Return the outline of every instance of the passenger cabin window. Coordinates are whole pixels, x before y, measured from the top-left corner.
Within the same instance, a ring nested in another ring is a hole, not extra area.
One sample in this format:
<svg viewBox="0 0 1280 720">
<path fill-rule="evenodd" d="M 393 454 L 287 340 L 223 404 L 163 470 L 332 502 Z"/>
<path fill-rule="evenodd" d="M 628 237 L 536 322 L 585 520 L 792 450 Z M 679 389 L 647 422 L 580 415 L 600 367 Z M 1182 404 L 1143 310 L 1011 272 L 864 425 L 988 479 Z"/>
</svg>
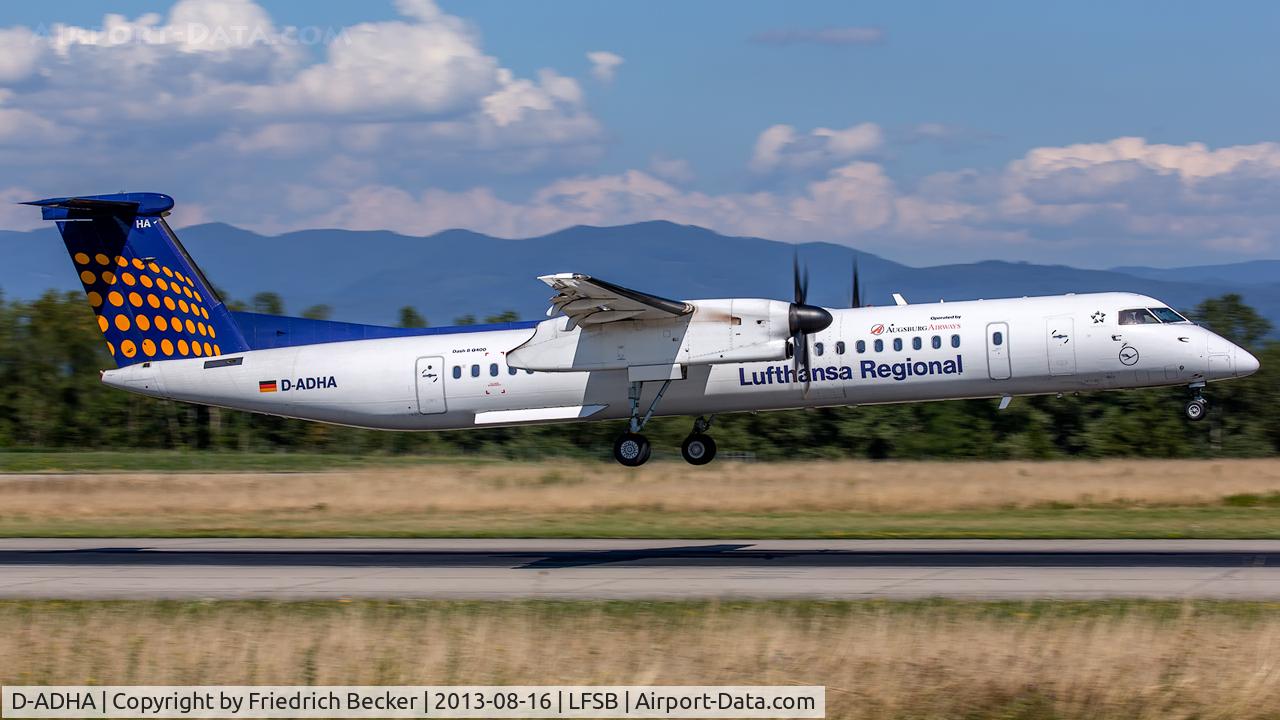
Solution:
<svg viewBox="0 0 1280 720">
<path fill-rule="evenodd" d="M 996 331 L 992 333 L 992 344 L 995 346 L 1002 346 L 1004 339 L 1002 331 Z"/>
<path fill-rule="evenodd" d="M 518 371 L 516 368 L 512 367 L 508 367 L 508 374 L 512 376 L 516 375 Z"/>
<path fill-rule="evenodd" d="M 846 350 L 846 345 L 844 341 L 837 341 L 835 345 L 835 351 L 837 355 L 841 355 L 845 354 Z"/>
<path fill-rule="evenodd" d="M 922 343 L 922 339 L 919 337 L 913 337 L 912 342 L 912 346 L 913 350 L 921 350 L 923 346 Z"/>
<path fill-rule="evenodd" d="M 480 366 L 477 364 L 473 364 L 471 367 L 471 377 L 476 378 L 480 376 Z"/>
<path fill-rule="evenodd" d="M 497 377 L 499 374 L 499 366 L 495 363 L 491 363 L 489 369 L 489 373 L 491 377 Z"/>
<path fill-rule="evenodd" d="M 818 356 L 822 356 L 825 350 L 824 343 L 820 342 L 816 342 L 814 346 L 815 354 Z"/>
<path fill-rule="evenodd" d="M 959 348 L 961 340 L 959 334 L 953 334 L 951 337 L 951 347 L 955 348 Z"/>
<path fill-rule="evenodd" d="M 941 349 L 942 345 L 942 340 L 940 336 L 934 335 L 931 339 L 931 345 L 933 349 Z"/>
<path fill-rule="evenodd" d="M 902 351 L 903 347 L 903 342 L 901 338 L 893 338 L 893 347 L 894 351 Z"/>
<path fill-rule="evenodd" d="M 1160 320 L 1150 311 L 1145 308 L 1130 309 L 1119 311 L 1119 325 L 1159 324 Z"/>
<path fill-rule="evenodd" d="M 462 376 L 462 366 L 454 366 L 452 374 L 454 379 L 460 379 Z"/>
<path fill-rule="evenodd" d="M 866 343 L 862 340 L 858 340 L 855 344 L 855 348 L 857 353 L 862 354 L 866 352 Z"/>
<path fill-rule="evenodd" d="M 875 352 L 879 353 L 884 351 L 884 343 L 882 339 L 876 339 L 874 342 L 874 348 Z"/>
</svg>

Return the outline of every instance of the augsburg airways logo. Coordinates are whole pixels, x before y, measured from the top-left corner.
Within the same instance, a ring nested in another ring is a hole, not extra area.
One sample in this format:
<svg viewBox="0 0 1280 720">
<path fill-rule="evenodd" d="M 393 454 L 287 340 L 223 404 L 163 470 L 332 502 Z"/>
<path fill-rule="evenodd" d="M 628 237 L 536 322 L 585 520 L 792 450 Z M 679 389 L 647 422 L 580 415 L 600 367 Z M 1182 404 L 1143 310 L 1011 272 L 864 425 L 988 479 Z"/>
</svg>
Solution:
<svg viewBox="0 0 1280 720">
<path fill-rule="evenodd" d="M 870 334 L 876 336 L 887 334 L 914 333 L 961 329 L 961 322 L 932 322 L 924 324 L 904 325 L 887 324 L 879 323 L 872 325 L 870 329 Z M 957 320 L 959 316 L 954 316 Z"/>
</svg>

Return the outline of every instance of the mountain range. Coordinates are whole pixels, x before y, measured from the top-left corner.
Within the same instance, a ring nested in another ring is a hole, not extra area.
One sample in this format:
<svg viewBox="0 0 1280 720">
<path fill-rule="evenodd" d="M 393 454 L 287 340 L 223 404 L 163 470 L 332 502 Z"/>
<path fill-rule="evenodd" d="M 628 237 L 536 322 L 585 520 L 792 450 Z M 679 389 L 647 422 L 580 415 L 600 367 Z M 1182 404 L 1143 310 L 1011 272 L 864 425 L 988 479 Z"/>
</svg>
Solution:
<svg viewBox="0 0 1280 720">
<path fill-rule="evenodd" d="M 852 265 L 858 263 L 864 302 L 874 305 L 891 304 L 894 291 L 915 302 L 1120 290 L 1149 294 L 1185 310 L 1206 298 L 1234 291 L 1280 328 L 1280 259 L 1172 268 L 1124 267 L 1102 270 L 992 260 L 975 263 L 912 267 L 843 246 L 826 243 L 791 244 L 750 237 L 728 237 L 700 227 L 655 221 L 612 227 L 579 226 L 528 239 L 502 239 L 464 230 L 449 230 L 427 237 L 411 237 L 387 231 L 306 230 L 270 237 L 221 223 L 198 224 L 177 232 L 211 281 L 230 297 L 245 300 L 261 290 L 281 294 L 290 313 L 318 303 L 332 306 L 334 320 L 391 325 L 400 306 L 413 305 L 435 325 L 446 325 L 465 314 L 482 317 L 514 309 L 524 319 L 541 318 L 551 292 L 535 276 L 559 272 L 581 272 L 655 294 L 679 299 L 746 296 L 791 299 L 793 252 L 810 269 L 810 302 L 841 308 L 850 302 Z M 71 265 L 54 227 L 25 232 L 0 231 L 0 250 L 8 260 L 0 276 L 0 288 L 8 298 L 31 298 L 48 289 L 80 289 Z"/>
</svg>

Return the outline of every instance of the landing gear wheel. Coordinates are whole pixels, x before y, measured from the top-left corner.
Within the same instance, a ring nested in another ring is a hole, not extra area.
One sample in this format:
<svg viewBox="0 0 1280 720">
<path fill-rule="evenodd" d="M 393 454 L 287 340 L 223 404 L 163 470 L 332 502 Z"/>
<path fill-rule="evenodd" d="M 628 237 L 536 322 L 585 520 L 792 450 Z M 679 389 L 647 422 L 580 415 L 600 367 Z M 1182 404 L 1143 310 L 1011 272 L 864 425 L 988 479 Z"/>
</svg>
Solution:
<svg viewBox="0 0 1280 720">
<path fill-rule="evenodd" d="M 1199 421 L 1205 417 L 1207 410 L 1207 403 L 1203 398 L 1197 397 L 1189 401 L 1184 408 L 1184 412 L 1188 420 L 1195 421 Z"/>
<path fill-rule="evenodd" d="M 708 435 L 695 432 L 687 437 L 682 444 L 681 451 L 683 458 L 692 465 L 704 465 L 712 461 L 716 454 L 717 447 L 715 441 Z"/>
<path fill-rule="evenodd" d="M 625 466 L 634 467 L 644 464 L 649 458 L 651 453 L 651 446 L 649 442 L 643 435 L 628 432 L 618 437 L 613 446 L 613 453 L 616 461 Z"/>
</svg>

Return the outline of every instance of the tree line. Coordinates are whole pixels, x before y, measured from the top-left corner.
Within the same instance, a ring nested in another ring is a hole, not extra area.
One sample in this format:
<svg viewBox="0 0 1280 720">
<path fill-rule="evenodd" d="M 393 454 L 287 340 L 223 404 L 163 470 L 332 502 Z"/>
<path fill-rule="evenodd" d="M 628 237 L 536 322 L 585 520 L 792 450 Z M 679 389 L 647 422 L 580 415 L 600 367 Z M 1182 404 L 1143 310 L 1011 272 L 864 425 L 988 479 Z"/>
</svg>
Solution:
<svg viewBox="0 0 1280 720">
<path fill-rule="evenodd" d="M 993 399 L 717 416 L 713 430 L 722 453 L 742 453 L 762 459 L 833 457 L 888 458 L 986 458 L 1264 456 L 1280 451 L 1280 342 L 1267 340 L 1272 325 L 1233 294 L 1204 301 L 1191 313 L 1197 321 L 1257 354 L 1263 369 L 1248 379 L 1210 385 L 1205 392 L 1210 402 L 1209 418 L 1196 424 L 1183 419 L 1181 407 L 1190 394 L 1186 388 L 1104 392 L 1062 397 L 1017 398 L 1002 412 Z M 114 366 L 82 293 L 48 293 L 32 301 L 0 299 L 0 449 L 204 449 L 224 451 L 284 451 L 365 454 L 478 454 L 515 457 L 559 455 L 606 457 L 621 421 L 428 433 L 369 431 L 143 398 L 106 387 L 99 382 L 99 370 Z M 688 418 L 657 418 L 645 430 L 658 450 L 676 448 L 692 426 Z M 234 308 L 283 314 L 285 306 L 277 294 L 261 293 Z M 428 320 L 408 306 L 398 312 L 402 327 L 424 327 Z M 331 312 L 325 305 L 305 309 L 306 316 L 324 320 Z M 514 312 L 482 319 L 499 322 L 514 319 Z M 457 324 L 478 322 L 465 316 Z"/>
</svg>

